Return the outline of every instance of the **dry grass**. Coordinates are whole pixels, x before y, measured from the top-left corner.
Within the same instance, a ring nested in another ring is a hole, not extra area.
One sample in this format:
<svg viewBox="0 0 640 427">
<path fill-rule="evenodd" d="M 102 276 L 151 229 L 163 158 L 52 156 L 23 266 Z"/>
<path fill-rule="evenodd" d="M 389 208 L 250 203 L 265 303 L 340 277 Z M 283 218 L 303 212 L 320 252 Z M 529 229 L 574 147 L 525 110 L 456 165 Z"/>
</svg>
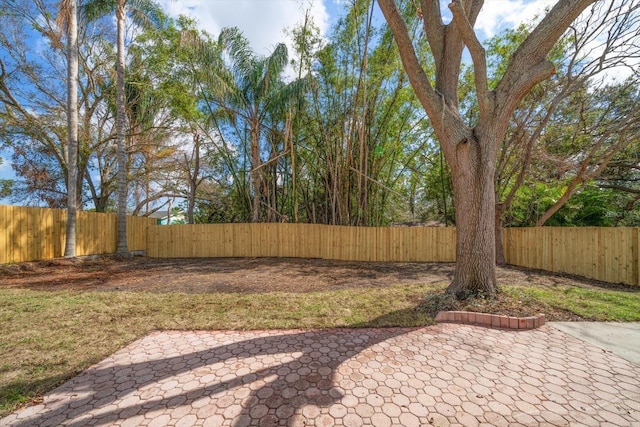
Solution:
<svg viewBox="0 0 640 427">
<path fill-rule="evenodd" d="M 154 330 L 179 330 L 309 329 L 348 326 L 415 326 L 432 324 L 432 317 L 418 308 L 421 297 L 435 287 L 426 285 L 398 286 L 383 288 L 334 291 L 335 292 L 240 294 L 220 293 L 212 294 L 101 292 L 80 292 L 74 291 L 52 292 L 17 289 L 0 289 L 0 416 L 30 401 L 136 339 Z"/>
<path fill-rule="evenodd" d="M 262 264 L 250 271 L 237 267 L 209 265 L 210 273 L 204 276 L 199 265 L 188 270 L 175 268 L 173 264 L 154 264 L 143 269 L 131 268 L 106 272 L 103 265 L 76 271 L 73 287 L 69 289 L 70 273 L 79 268 L 73 264 L 53 277 L 54 266 L 50 271 L 19 273 L 5 272 L 5 287 L 0 286 L 0 416 L 34 400 L 47 391 L 136 339 L 156 330 L 308 329 L 342 327 L 420 326 L 432 324 L 435 313 L 442 309 L 466 310 L 518 316 L 545 313 L 549 320 L 597 320 L 640 321 L 640 290 L 624 287 L 609 289 L 556 277 L 528 274 L 513 283 L 518 286 L 503 286 L 497 300 L 475 299 L 458 302 L 443 295 L 447 272 L 438 266 L 383 265 L 365 269 L 362 265 L 341 264 L 339 270 L 331 263 L 329 271 L 316 263 L 302 269 L 299 263 L 283 268 L 289 260 L 277 264 L 282 276 L 269 276 L 271 292 L 260 291 L 242 285 L 246 281 L 263 282 L 268 278 L 254 279 Z M 124 291 L 120 281 L 137 272 L 138 280 L 146 279 L 144 290 Z M 159 281 L 181 280 L 188 274 L 189 284 L 170 283 L 184 292 L 167 292 L 150 285 Z M 211 275 L 227 267 L 217 287 L 211 288 Z M 317 280 L 302 293 L 295 284 Z M 519 278 L 523 273 L 509 271 L 510 277 Z M 108 278 L 112 278 L 109 287 L 103 287 Z M 428 278 L 429 284 L 414 282 Z M 116 264 L 106 264 L 110 268 L 121 268 Z M 95 282 L 88 289 L 82 284 Z"/>
</svg>

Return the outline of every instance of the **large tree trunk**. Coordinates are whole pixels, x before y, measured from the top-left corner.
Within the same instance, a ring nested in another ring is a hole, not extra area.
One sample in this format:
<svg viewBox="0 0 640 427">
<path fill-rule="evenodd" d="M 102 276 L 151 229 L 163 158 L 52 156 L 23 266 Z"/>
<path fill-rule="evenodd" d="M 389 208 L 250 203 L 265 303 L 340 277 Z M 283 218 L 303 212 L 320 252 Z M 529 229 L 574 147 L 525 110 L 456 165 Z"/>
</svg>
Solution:
<svg viewBox="0 0 640 427">
<path fill-rule="evenodd" d="M 116 75 L 116 109 L 117 156 L 118 198 L 118 213 L 117 217 L 118 229 L 117 255 L 125 256 L 129 253 L 127 245 L 126 217 L 127 197 L 127 175 L 125 133 L 126 122 L 125 99 L 125 45 L 124 41 L 125 25 L 125 13 L 123 0 L 119 0 L 116 11 L 117 19 L 117 52 Z"/>
<path fill-rule="evenodd" d="M 76 214 L 78 201 L 77 190 L 78 163 L 77 159 L 78 149 L 78 96 L 77 92 L 78 78 L 78 57 L 77 34 L 77 5 L 76 0 L 71 0 L 65 7 L 69 8 L 67 27 L 67 57 L 68 61 L 67 68 L 67 113 L 68 135 L 67 158 L 67 213 L 65 257 L 75 257 L 76 241 Z"/>
<path fill-rule="evenodd" d="M 495 265 L 495 186 L 494 182 L 495 164 L 492 152 L 493 141 L 489 138 L 485 139 L 469 139 L 465 142 L 459 142 L 450 164 L 456 164 L 452 169 L 456 215 L 457 242 L 456 249 L 456 265 L 454 279 L 446 290 L 460 298 L 481 294 L 494 297 L 496 290 Z"/>
</svg>

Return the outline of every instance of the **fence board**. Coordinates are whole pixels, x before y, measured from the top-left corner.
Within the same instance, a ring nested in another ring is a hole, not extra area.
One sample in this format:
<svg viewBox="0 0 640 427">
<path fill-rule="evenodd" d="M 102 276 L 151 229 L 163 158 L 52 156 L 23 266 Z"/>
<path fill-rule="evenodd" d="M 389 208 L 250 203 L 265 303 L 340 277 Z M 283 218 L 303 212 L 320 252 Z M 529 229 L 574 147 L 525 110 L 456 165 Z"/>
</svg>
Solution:
<svg viewBox="0 0 640 427">
<path fill-rule="evenodd" d="M 2 264 L 11 262 L 11 258 L 12 256 L 10 252 L 11 248 L 9 244 L 10 237 L 9 232 L 9 224 L 8 219 L 10 214 L 9 210 L 9 206 L 4 206 L 0 205 L 0 262 Z"/>
<path fill-rule="evenodd" d="M 637 227 L 632 230 L 631 241 L 631 247 L 632 245 L 631 254 L 631 258 L 632 270 L 631 274 L 632 278 L 632 284 L 640 284 L 640 258 L 639 254 L 640 248 L 640 231 Z"/>
</svg>

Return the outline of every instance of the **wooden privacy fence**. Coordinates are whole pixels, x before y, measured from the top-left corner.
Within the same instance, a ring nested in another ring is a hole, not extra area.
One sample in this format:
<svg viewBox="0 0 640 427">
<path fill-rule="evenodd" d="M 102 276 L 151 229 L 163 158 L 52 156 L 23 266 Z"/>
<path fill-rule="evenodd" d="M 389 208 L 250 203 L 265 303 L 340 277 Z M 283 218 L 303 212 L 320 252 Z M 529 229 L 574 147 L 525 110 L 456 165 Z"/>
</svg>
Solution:
<svg viewBox="0 0 640 427">
<path fill-rule="evenodd" d="M 537 228 L 507 228 L 503 230 L 503 238 L 506 260 L 508 264 L 562 273 L 568 273 L 608 282 L 640 285 L 639 228 L 583 227 L 541 227 Z"/>
<path fill-rule="evenodd" d="M 64 256 L 67 210 L 29 207 L 5 206 L 0 206 L 0 264 L 7 263 L 48 259 Z M 81 256 L 85 255 L 115 253 L 117 244 L 117 214 L 77 211 L 76 238 L 76 255 Z M 130 251 L 146 251 L 146 246 L 148 226 L 156 223 L 156 220 L 144 217 L 127 217 L 127 243 Z"/>
<path fill-rule="evenodd" d="M 300 257 L 355 261 L 440 262 L 455 262 L 455 228 L 433 227 L 354 227 L 311 224 L 272 224 L 223 224 L 156 226 L 149 229 L 148 255 L 154 257 Z M 640 285 L 639 228 L 565 227 L 544 227 L 540 228 L 509 228 L 502 231 L 506 263 L 524 267 L 578 275 L 607 282 Z"/>
<path fill-rule="evenodd" d="M 254 224 L 218 224 L 155 226 L 149 229 L 148 256 L 165 258 L 178 257 L 294 257 L 357 261 L 398 261 L 405 262 L 416 261 L 453 262 L 455 258 L 455 229 L 434 227 L 363 227 L 333 226 L 317 224 L 258 223 Z"/>
<path fill-rule="evenodd" d="M 214 224 L 157 226 L 155 220 L 142 217 L 127 217 L 128 246 L 131 251 L 147 251 L 148 256 L 165 258 L 182 257 L 287 257 L 318 258 L 353 261 L 455 262 L 455 228 L 433 227 L 355 227 L 312 224 L 268 223 L 252 224 Z M 639 228 L 565 227 L 544 227 L 540 228 L 508 228 L 502 231 L 506 261 L 512 265 L 578 275 L 607 282 L 640 285 Z M 65 243 L 66 210 L 0 206 L 0 264 L 5 263 L 55 258 L 63 255 Z M 76 255 L 114 253 L 116 249 L 117 231 L 117 218 L 115 214 L 78 212 Z"/>
</svg>

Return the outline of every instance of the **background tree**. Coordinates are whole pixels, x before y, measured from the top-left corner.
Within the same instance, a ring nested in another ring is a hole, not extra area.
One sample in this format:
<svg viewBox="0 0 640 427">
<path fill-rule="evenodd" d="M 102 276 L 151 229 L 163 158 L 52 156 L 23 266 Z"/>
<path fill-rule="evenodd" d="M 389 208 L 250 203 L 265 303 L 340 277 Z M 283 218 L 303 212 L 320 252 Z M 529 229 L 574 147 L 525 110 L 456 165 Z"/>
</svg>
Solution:
<svg viewBox="0 0 640 427">
<path fill-rule="evenodd" d="M 627 64 L 639 58 L 638 39 L 639 2 L 629 1 L 594 10 L 578 19 L 550 52 L 550 57 L 556 66 L 556 73 L 552 78 L 540 84 L 526 96 L 513 115 L 498 158 L 496 177 L 496 253 L 498 264 L 504 263 L 501 232 L 505 218 L 514 218 L 510 208 L 515 199 L 522 198 L 522 186 L 541 188 L 539 182 L 550 188 L 558 185 L 547 178 L 563 183 L 571 174 L 576 173 L 575 183 L 567 187 L 568 191 L 554 203 L 557 210 L 606 167 L 607 160 L 632 140 L 629 132 L 617 133 L 637 120 L 637 112 L 632 108 L 620 108 L 628 99 L 627 89 L 637 84 L 638 75 L 632 75 L 622 86 L 612 78 Z M 529 33 L 530 28 L 524 25 L 515 30 L 507 30 L 490 41 L 488 52 L 494 81 L 505 71 L 510 56 Z M 534 225 L 527 221 L 507 221 L 507 225 Z M 536 199 L 523 203 L 542 208 Z M 605 137 L 601 130 L 606 127 L 612 132 Z M 551 167 L 549 160 L 551 152 L 556 163 Z M 541 219 L 546 213 L 538 212 L 535 217 Z M 566 171 L 562 176 L 557 174 L 558 170 Z M 566 138 L 574 142 L 566 145 Z M 547 219 L 554 213 L 549 210 Z"/>
<path fill-rule="evenodd" d="M 51 18 L 59 13 L 58 4 L 26 1 L 1 4 L 6 14 L 0 16 L 3 31 L 0 36 L 0 122 L 0 136 L 2 147 L 11 152 L 12 166 L 17 176 L 10 193 L 12 200 L 62 208 L 67 206 L 67 178 L 69 169 L 66 122 L 67 76 L 66 62 L 60 60 L 66 53 L 65 46 L 61 43 L 60 28 Z M 92 38 L 87 37 L 87 28 L 81 24 L 78 37 L 79 69 L 79 150 L 71 150 L 78 153 L 77 180 L 78 208 L 82 209 L 84 202 L 83 183 L 95 190 L 89 196 L 96 208 L 103 211 L 109 192 L 109 186 L 96 181 L 108 178 L 109 174 L 93 162 L 96 156 L 102 155 L 109 130 L 109 119 L 102 109 L 104 95 L 98 82 L 104 73 L 103 65 L 108 54 L 104 48 L 109 35 L 103 26 L 94 26 L 91 30 Z M 32 55 L 26 40 L 40 40 L 39 55 Z"/>
<path fill-rule="evenodd" d="M 389 29 L 375 22 L 373 11 L 374 3 L 370 1 L 354 1 L 349 4 L 348 14 L 338 22 L 329 42 L 318 53 L 313 69 L 313 82 L 305 104 L 305 111 L 295 132 L 298 139 L 299 178 L 303 211 L 301 216 L 311 222 L 352 225 L 378 225 L 387 224 L 396 218 L 407 219 L 406 210 L 410 204 L 403 186 L 412 176 L 417 177 L 411 163 L 427 145 L 419 142 L 424 134 L 424 114 L 410 89 Z"/>
<path fill-rule="evenodd" d="M 92 21 L 115 11 L 117 26 L 116 92 L 116 130 L 117 152 L 118 202 L 118 236 L 117 253 L 123 256 L 128 254 L 127 242 L 126 225 L 128 182 L 127 184 L 126 145 L 125 137 L 126 127 L 125 81 L 125 28 L 127 12 L 129 9 L 136 25 L 159 25 L 164 18 L 158 5 L 151 0 L 90 0 L 82 6 L 87 20 Z"/>
<path fill-rule="evenodd" d="M 636 138 L 622 151 L 616 155 L 596 181 L 597 188 L 603 193 L 607 195 L 607 204 L 610 208 L 607 216 L 613 221 L 612 225 L 631 226 L 638 226 L 640 219 L 640 138 Z"/>
<path fill-rule="evenodd" d="M 303 87 L 305 81 L 299 80 L 286 84 L 282 80 L 284 70 L 288 63 L 288 55 L 286 45 L 278 44 L 268 57 L 259 57 L 252 50 L 247 40 L 235 28 L 222 31 L 220 43 L 229 54 L 231 64 L 229 68 L 221 67 L 210 69 L 211 73 L 206 78 L 210 82 L 209 89 L 215 108 L 223 109 L 234 126 L 238 126 L 237 119 L 248 134 L 250 157 L 250 174 L 252 197 L 252 222 L 260 222 L 263 218 L 262 210 L 263 200 L 270 192 L 266 185 L 264 169 L 265 165 L 261 157 L 267 137 L 267 131 L 274 131 L 274 126 L 268 126 L 268 121 L 275 114 L 281 113 Z M 269 162 L 281 154 L 272 149 Z"/>
<path fill-rule="evenodd" d="M 620 84 L 614 85 L 589 93 L 583 93 L 573 97 L 571 102 L 564 111 L 564 119 L 577 113 L 579 117 L 570 124 L 563 124 L 560 120 L 554 130 L 562 132 L 554 135 L 551 131 L 544 136 L 555 140 L 555 144 L 546 144 L 547 165 L 554 169 L 552 175 L 562 184 L 563 190 L 560 195 L 536 221 L 536 226 L 543 226 L 574 194 L 578 193 L 602 174 L 613 157 L 633 141 L 640 137 L 640 106 L 638 105 L 639 95 L 636 81 L 632 80 Z M 559 153 L 563 160 L 559 160 L 554 153 Z"/>
<path fill-rule="evenodd" d="M 196 23 L 182 16 L 157 27 L 126 20 L 125 126 L 126 206 L 129 213 L 144 215 L 181 204 L 189 221 L 250 221 L 257 205 L 261 221 L 301 221 L 344 225 L 386 225 L 394 222 L 434 222 L 458 225 L 460 212 L 453 207 L 454 169 L 432 123 L 411 87 L 390 27 L 375 13 L 375 3 L 370 0 L 344 2 L 344 14 L 326 38 L 321 37 L 309 17 L 292 30 L 293 57 L 276 79 L 273 94 L 287 88 L 288 82 L 304 80 L 293 97 L 260 98 L 258 161 L 252 157 L 252 125 L 233 91 L 249 80 L 258 88 L 265 69 L 257 66 L 255 76 L 238 72 L 229 37 L 220 39 L 198 30 Z M 562 206 L 545 223 L 550 225 L 636 225 L 639 223 L 637 142 L 633 136 L 632 115 L 637 90 L 611 75 L 638 56 L 638 14 L 621 12 L 637 8 L 637 1 L 598 3 L 574 23 L 546 55 L 555 64 L 555 75 L 528 92 L 507 121 L 507 130 L 496 151 L 494 201 L 496 242 L 501 226 L 531 226 L 560 199 Z M 1 194 L 11 193 L 12 200 L 31 204 L 67 208 L 68 153 L 66 63 L 60 59 L 68 53 L 55 20 L 60 4 L 52 0 L 0 0 L 0 141 L 17 177 L 14 182 L 3 182 Z M 78 24 L 78 207 L 113 212 L 118 206 L 116 28 L 111 17 Z M 469 161 L 474 171 L 488 158 L 478 146 L 489 146 L 491 120 L 482 122 L 474 64 L 443 60 L 438 63 L 430 52 L 445 56 L 436 46 L 465 44 L 455 19 L 448 26 L 429 25 L 431 37 L 424 37 L 425 14 L 415 10 L 416 2 L 397 2 L 422 69 L 445 103 L 434 120 L 466 125 L 451 134 L 466 135 L 472 128 L 485 139 L 457 145 L 458 158 Z M 505 32 L 487 42 L 487 92 L 493 101 L 520 47 L 533 33 L 533 25 Z M 274 52 L 263 58 L 248 48 L 241 60 L 263 64 Z M 452 90 L 454 78 L 439 77 L 435 73 L 459 69 L 455 92 Z M 437 30 L 444 27 L 449 41 L 438 44 Z M 134 2 L 127 3 L 127 17 L 135 17 Z M 260 184 L 256 193 L 251 182 L 257 171 Z M 458 2 L 473 12 L 473 2 Z M 38 55 L 34 55 L 32 40 L 38 40 Z M 525 77 L 512 73 L 512 82 Z"/>
<path fill-rule="evenodd" d="M 58 24 L 65 31 L 67 40 L 67 104 L 66 108 L 67 118 L 67 216 L 65 248 L 64 257 L 75 257 L 76 231 L 76 215 L 78 198 L 77 193 L 77 173 L 78 167 L 77 163 L 78 141 L 78 73 L 77 18 L 77 0 L 61 0 L 60 5 L 60 14 L 58 18 Z"/>
<path fill-rule="evenodd" d="M 28 178 L 13 185 L 13 194 L 44 202 L 51 207 L 66 207 L 66 133 L 63 125 L 66 103 L 66 71 L 59 60 L 65 53 L 58 36 L 58 28 L 55 22 L 47 17 L 55 16 L 57 10 L 40 2 L 21 2 L 3 5 L 3 13 L 0 17 L 3 30 L 0 34 L 0 45 L 2 49 L 0 60 L 0 117 L 2 124 L 0 131 L 3 147 L 11 149 L 12 166 L 18 176 Z M 31 27 L 47 47 L 39 58 L 30 58 L 28 54 L 29 48 L 26 42 Z M 39 15 L 46 18 L 38 21 Z"/>
</svg>

